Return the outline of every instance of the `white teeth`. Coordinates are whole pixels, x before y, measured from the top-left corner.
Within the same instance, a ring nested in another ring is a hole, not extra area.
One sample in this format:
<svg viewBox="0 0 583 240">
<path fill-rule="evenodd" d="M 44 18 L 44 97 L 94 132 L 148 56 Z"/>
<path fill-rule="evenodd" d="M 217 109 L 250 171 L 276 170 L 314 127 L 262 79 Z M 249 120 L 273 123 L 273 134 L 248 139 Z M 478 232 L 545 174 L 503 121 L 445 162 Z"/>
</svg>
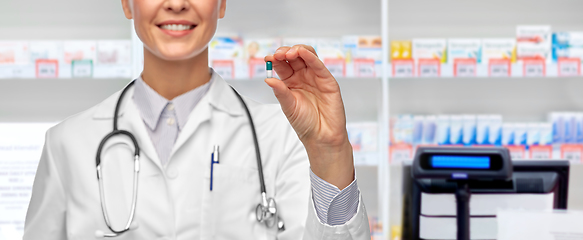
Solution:
<svg viewBox="0 0 583 240">
<path fill-rule="evenodd" d="M 162 25 L 161 28 L 164 29 L 174 31 L 181 31 L 190 30 L 191 26 L 190 25 L 174 24 L 165 24 L 167 25 Z"/>
</svg>

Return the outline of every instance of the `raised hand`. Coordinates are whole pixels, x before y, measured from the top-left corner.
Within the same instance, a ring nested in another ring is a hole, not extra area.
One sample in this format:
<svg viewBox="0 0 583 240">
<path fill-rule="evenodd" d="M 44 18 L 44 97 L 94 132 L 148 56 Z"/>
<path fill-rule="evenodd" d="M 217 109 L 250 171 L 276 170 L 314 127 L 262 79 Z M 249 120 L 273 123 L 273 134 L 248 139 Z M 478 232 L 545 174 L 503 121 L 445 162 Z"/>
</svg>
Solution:
<svg viewBox="0 0 583 240">
<path fill-rule="evenodd" d="M 281 79 L 269 78 L 264 81 L 273 89 L 276 97 L 280 103 L 283 111 L 291 125 L 294 129 L 307 150 L 312 171 L 322 179 L 342 189 L 349 185 L 354 179 L 354 170 L 352 152 L 352 148 L 348 140 L 346 128 L 346 117 L 338 83 L 322 62 L 317 56 L 315 51 L 311 46 L 303 45 L 296 45 L 292 47 L 281 47 L 272 55 L 265 57 L 265 61 L 271 61 L 274 69 Z"/>
</svg>

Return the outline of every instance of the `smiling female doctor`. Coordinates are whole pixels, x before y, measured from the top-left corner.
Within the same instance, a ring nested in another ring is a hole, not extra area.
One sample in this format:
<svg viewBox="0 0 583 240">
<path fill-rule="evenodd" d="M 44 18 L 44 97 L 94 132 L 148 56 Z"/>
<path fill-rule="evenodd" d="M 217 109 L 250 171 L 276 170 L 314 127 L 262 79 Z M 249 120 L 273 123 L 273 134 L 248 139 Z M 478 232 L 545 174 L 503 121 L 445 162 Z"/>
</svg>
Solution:
<svg viewBox="0 0 583 240">
<path fill-rule="evenodd" d="M 273 198 L 277 205 L 278 224 L 272 225 L 257 221 L 257 203 L 266 203 L 260 192 L 259 169 L 251 124 L 241 100 L 225 81 L 208 67 L 208 44 L 216 30 L 218 20 L 225 15 L 226 0 L 121 0 L 127 19 L 134 19 L 137 33 L 144 44 L 144 71 L 134 83 L 95 106 L 64 121 L 47 132 L 45 145 L 34 184 L 32 197 L 26 218 L 24 239 L 90 239 L 113 236 L 119 239 L 370 239 L 367 215 L 355 180 L 352 151 L 347 135 L 344 108 L 338 84 L 316 55 L 313 48 L 301 45 L 279 48 L 274 55 L 266 56 L 281 79 L 269 78 L 264 80 L 273 90 L 281 105 L 265 105 L 243 98 L 252 116 L 256 131 L 267 198 Z M 134 188 L 134 142 L 125 135 L 116 135 L 109 139 L 98 154 L 98 147 L 105 136 L 112 131 L 115 121 L 118 129 L 132 133 L 139 148 L 139 166 L 138 185 Z M 102 176 L 96 178 L 96 158 L 101 160 Z M 133 202 L 133 189 L 137 190 L 137 202 Z M 132 224 L 126 222 L 134 216 Z M 269 205 L 269 212 L 276 207 Z"/>
</svg>

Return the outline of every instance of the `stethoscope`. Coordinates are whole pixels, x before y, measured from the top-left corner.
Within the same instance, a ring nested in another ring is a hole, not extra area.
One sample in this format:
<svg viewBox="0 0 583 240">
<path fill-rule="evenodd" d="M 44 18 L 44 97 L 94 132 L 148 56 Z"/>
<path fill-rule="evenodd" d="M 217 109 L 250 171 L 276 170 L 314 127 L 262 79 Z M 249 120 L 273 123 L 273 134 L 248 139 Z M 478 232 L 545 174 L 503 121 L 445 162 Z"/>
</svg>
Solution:
<svg viewBox="0 0 583 240">
<path fill-rule="evenodd" d="M 98 178 L 101 206 L 102 212 L 107 226 L 112 233 L 105 233 L 100 230 L 95 231 L 95 236 L 99 238 L 108 237 L 116 237 L 128 231 L 138 228 L 138 224 L 134 220 L 137 200 L 138 178 L 140 169 L 139 150 L 139 146 L 137 141 L 133 134 L 128 131 L 118 129 L 118 113 L 123 97 L 131 85 L 135 84 L 135 80 L 127 85 L 122 91 L 116 104 L 113 120 L 113 131 L 106 135 L 100 143 L 97 151 L 96 160 L 97 180 Z M 131 139 L 134 146 L 134 173 L 133 182 L 132 201 L 130 213 L 125 227 L 121 230 L 117 230 L 113 229 L 107 210 L 104 193 L 103 186 L 101 164 L 101 156 L 102 150 L 106 142 L 111 138 L 118 135 L 124 135 Z M 249 109 L 239 93 L 235 89 L 231 87 L 244 107 L 249 120 L 253 136 L 255 150 L 260 183 L 261 201 L 256 208 L 256 218 L 258 222 L 263 223 L 269 228 L 273 227 L 276 223 L 279 231 L 285 230 L 285 226 L 283 221 L 278 215 L 276 201 L 272 198 L 267 197 L 260 152 L 255 127 Z"/>
</svg>

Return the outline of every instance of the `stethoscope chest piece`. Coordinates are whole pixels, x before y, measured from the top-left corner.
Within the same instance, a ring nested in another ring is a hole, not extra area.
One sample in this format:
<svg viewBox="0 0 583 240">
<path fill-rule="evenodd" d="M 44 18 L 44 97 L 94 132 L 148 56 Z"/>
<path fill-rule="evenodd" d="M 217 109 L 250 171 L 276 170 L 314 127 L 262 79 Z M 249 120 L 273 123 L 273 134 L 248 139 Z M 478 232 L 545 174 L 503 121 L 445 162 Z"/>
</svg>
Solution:
<svg viewBox="0 0 583 240">
<path fill-rule="evenodd" d="M 262 203 L 258 204 L 256 208 L 256 218 L 258 222 L 263 223 L 269 228 L 271 228 L 277 224 L 278 230 L 283 232 L 285 229 L 284 223 L 279 216 L 276 201 L 272 198 L 266 198 L 264 194 L 263 195 Z"/>
</svg>

